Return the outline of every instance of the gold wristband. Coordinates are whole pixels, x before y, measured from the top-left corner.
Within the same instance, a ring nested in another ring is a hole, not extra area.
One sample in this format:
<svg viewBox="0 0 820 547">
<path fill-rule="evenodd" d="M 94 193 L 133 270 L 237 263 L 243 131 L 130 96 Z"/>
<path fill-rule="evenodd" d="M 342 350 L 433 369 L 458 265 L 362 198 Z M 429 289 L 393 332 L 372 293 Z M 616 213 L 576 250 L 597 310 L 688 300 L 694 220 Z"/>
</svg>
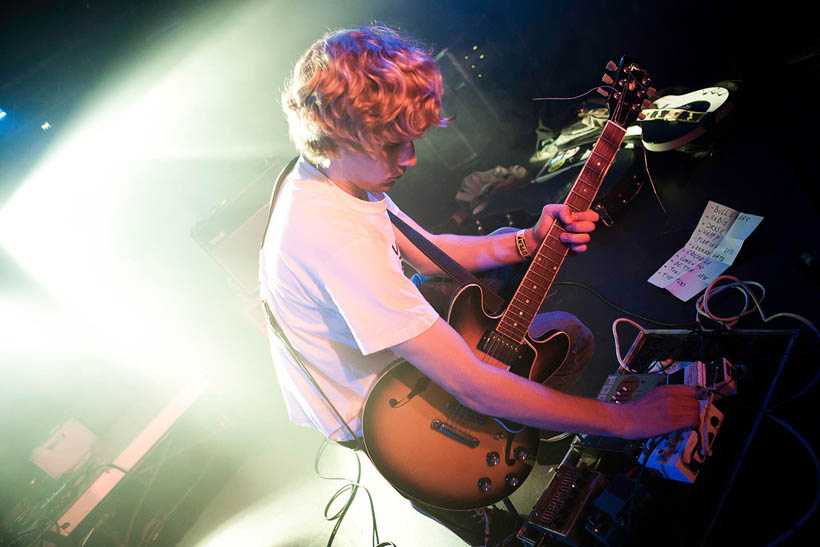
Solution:
<svg viewBox="0 0 820 547">
<path fill-rule="evenodd" d="M 527 231 L 523 229 L 518 231 L 515 237 L 516 246 L 519 253 L 521 257 L 525 259 L 530 256 L 529 250 L 527 248 L 525 235 Z"/>
</svg>

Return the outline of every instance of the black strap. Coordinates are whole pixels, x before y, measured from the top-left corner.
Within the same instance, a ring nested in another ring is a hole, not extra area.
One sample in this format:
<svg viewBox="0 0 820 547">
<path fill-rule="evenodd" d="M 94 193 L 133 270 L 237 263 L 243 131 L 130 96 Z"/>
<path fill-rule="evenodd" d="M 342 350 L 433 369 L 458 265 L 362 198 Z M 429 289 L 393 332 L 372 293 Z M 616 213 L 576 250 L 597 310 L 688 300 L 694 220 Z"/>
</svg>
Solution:
<svg viewBox="0 0 820 547">
<path fill-rule="evenodd" d="M 269 323 L 274 333 L 294 359 L 302 371 L 310 381 L 316 390 L 320 393 L 339 420 L 349 433 L 352 441 L 358 441 L 361 445 L 361 440 L 355 433 L 333 404 L 305 365 L 305 361 L 296 348 L 292 345 L 281 327 L 276 320 L 267 302 L 263 299 L 262 304 Z M 263 248 L 265 239 L 272 217 L 273 211 L 282 183 L 298 161 L 299 155 L 288 162 L 288 164 L 281 170 L 274 185 L 271 196 L 269 213 L 262 239 L 261 246 Z"/>
<path fill-rule="evenodd" d="M 268 216 L 260 245 L 260 249 L 264 244 L 265 238 L 269 227 L 277 197 L 282 185 L 282 183 L 285 178 L 292 170 L 295 165 L 301 156 L 296 156 L 288 162 L 288 163 L 280 172 L 274 185 L 271 196 Z"/>
<path fill-rule="evenodd" d="M 301 355 L 290 342 L 282 329 L 274 317 L 267 302 L 262 300 L 263 307 L 266 313 L 269 322 L 275 334 L 285 346 L 302 371 L 308 378 L 311 382 L 316 390 L 321 394 L 339 420 L 351 435 L 351 441 L 361 442 L 359 437 L 355 433 L 333 404 L 305 365 L 305 362 Z"/>
<path fill-rule="evenodd" d="M 456 261 L 417 231 L 388 209 L 388 216 L 395 226 L 421 251 L 446 274 L 462 287 L 473 283 L 482 287 L 485 308 L 492 313 L 499 312 L 504 308 L 505 300 L 488 287 Z"/>
</svg>

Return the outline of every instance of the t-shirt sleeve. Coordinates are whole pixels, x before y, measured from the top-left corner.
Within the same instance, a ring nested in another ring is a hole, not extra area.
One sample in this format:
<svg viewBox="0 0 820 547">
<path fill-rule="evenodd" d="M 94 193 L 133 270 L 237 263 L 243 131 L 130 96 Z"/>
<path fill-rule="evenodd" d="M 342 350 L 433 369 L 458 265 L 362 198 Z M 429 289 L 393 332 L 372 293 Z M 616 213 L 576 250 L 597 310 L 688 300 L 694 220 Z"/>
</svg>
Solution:
<svg viewBox="0 0 820 547">
<path fill-rule="evenodd" d="M 351 331 L 353 337 L 363 354 L 370 354 L 406 341 L 424 332 L 439 318 L 438 314 L 420 293 L 415 285 L 404 275 L 399 258 L 395 251 L 378 240 L 362 238 L 348 244 L 331 258 L 325 266 L 327 270 L 323 278 L 325 288 Z"/>
</svg>

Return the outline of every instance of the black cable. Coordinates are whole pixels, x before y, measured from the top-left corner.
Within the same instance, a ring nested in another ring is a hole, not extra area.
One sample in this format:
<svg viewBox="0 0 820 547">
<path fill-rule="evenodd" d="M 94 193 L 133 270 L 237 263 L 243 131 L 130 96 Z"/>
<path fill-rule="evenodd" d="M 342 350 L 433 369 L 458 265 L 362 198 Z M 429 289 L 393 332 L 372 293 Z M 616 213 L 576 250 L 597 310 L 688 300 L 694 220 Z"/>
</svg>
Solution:
<svg viewBox="0 0 820 547">
<path fill-rule="evenodd" d="M 630 527 L 632 523 L 632 518 L 635 505 L 635 499 L 639 493 L 640 482 L 644 471 L 647 465 L 649 457 L 664 439 L 668 438 L 668 434 L 665 434 L 656 438 L 654 442 L 650 444 L 648 444 L 644 452 L 645 456 L 643 463 L 641 463 L 640 468 L 635 480 L 635 488 L 632 496 L 630 500 L 630 505 L 625 523 L 627 527 Z"/>
<path fill-rule="evenodd" d="M 182 495 L 181 495 L 172 508 L 166 511 L 160 516 L 152 518 L 143 530 L 143 534 L 138 545 L 142 546 L 149 544 L 146 540 L 151 533 L 159 533 L 171 517 L 179 508 L 185 500 L 196 488 L 200 483 L 208 474 L 208 469 L 210 465 L 216 457 L 216 454 L 212 454 L 206 462 L 202 466 L 197 476 Z"/>
<path fill-rule="evenodd" d="M 109 463 L 105 463 L 99 465 L 94 468 L 94 471 L 104 468 L 112 468 L 116 470 L 120 471 L 124 474 L 128 474 L 128 470 L 125 469 L 117 465 Z"/>
<path fill-rule="evenodd" d="M 665 327 L 676 328 L 692 328 L 695 322 L 681 323 L 666 323 L 642 316 L 624 309 L 616 305 L 596 291 L 595 289 L 583 283 L 567 281 L 563 281 L 559 282 L 554 282 L 553 286 L 557 285 L 574 286 L 580 287 L 590 292 L 596 296 L 606 304 L 619 312 L 656 325 Z"/>
<path fill-rule="evenodd" d="M 805 448 L 813 461 L 818 482 L 816 496 L 809 510 L 793 525 L 769 544 L 771 546 L 777 545 L 783 542 L 799 528 L 808 522 L 816 511 L 820 503 L 820 464 L 816 454 L 806 439 L 801 435 L 790 425 L 784 421 L 774 416 L 767 410 L 764 415 L 780 425 L 792 434 Z"/>
<path fill-rule="evenodd" d="M 780 407 L 789 403 L 795 400 L 804 395 L 817 384 L 818 381 L 820 381 L 820 373 L 818 373 L 805 387 L 798 392 L 785 400 L 773 405 L 768 408 L 771 410 Z"/>
<path fill-rule="evenodd" d="M 817 375 L 797 392 L 785 399 L 775 404 L 769 405 L 768 410 L 770 411 L 788 404 L 803 396 L 815 386 L 820 380 L 820 371 Z M 817 359 L 817 352 L 813 351 L 802 351 L 798 353 L 790 353 L 789 358 L 799 361 L 806 358 Z M 820 364 L 815 362 L 814 366 Z"/>
<path fill-rule="evenodd" d="M 343 477 L 334 477 L 323 475 L 319 469 L 320 459 L 329 442 L 326 438 L 318 448 L 314 463 L 314 472 L 321 478 L 327 480 L 340 480 L 348 482 L 332 495 L 324 510 L 324 515 L 327 520 L 336 522 L 328 540 L 327 547 L 331 546 L 342 523 L 360 488 L 365 492 L 369 500 L 372 522 L 372 543 L 374 547 L 396 547 L 394 543 L 388 541 L 380 543 L 373 499 L 368 489 L 360 485 L 362 469 L 358 451 L 353 450 L 357 464 L 357 476 L 355 482 Z M 330 517 L 328 513 L 333 503 L 346 492 L 350 492 L 350 496 L 340 510 Z"/>
<path fill-rule="evenodd" d="M 132 514 L 125 536 L 125 544 L 130 545 L 130 539 L 134 524 L 141 509 L 162 467 L 166 460 L 165 459 L 172 445 L 169 441 L 165 446 L 163 451 L 159 458 L 158 464 L 154 468 L 152 475 L 145 487 L 143 493 Z"/>
</svg>

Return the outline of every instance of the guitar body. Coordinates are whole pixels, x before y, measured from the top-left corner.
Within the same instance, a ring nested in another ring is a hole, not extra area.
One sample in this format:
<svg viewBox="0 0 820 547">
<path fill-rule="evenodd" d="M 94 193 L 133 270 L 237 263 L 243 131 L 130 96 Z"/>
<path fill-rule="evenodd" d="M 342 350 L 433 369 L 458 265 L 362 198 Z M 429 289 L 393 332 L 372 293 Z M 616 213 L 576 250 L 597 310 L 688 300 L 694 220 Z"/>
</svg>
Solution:
<svg viewBox="0 0 820 547">
<path fill-rule="evenodd" d="M 528 476 L 537 457 L 540 435 L 537 429 L 504 422 L 468 409 L 409 363 L 403 362 L 388 370 L 378 381 L 365 402 L 362 418 L 362 428 L 365 447 L 376 468 L 403 494 L 426 504 L 453 510 L 473 509 L 493 504 L 510 495 Z M 489 366 L 501 367 L 540 383 L 545 382 L 563 363 L 569 351 L 569 337 L 563 332 L 551 331 L 534 341 L 528 332 L 568 251 L 560 236 L 567 230 L 560 222 L 554 222 L 533 256 L 527 271 L 505 310 L 497 315 L 486 312 L 481 286 L 468 285 L 457 294 L 450 307 L 448 322 L 465 340 L 479 360 Z M 611 91 L 601 91 L 608 96 L 610 115 L 564 203 L 573 213 L 589 209 L 624 139 L 627 125 L 636 119 L 654 91 L 644 70 L 622 57 L 620 64 L 609 62 L 604 80 Z"/>
<path fill-rule="evenodd" d="M 528 476 L 536 460 L 540 437 L 539 430 L 511 423 L 505 424 L 466 408 L 448 393 L 407 362 L 402 362 L 385 372 L 370 392 L 363 411 L 362 426 L 365 447 L 375 466 L 390 483 L 406 496 L 427 504 L 447 509 L 473 509 L 493 504 L 510 495 Z M 450 307 L 449 322 L 465 339 L 479 359 L 491 366 L 507 368 L 518 374 L 544 381 L 563 363 L 569 348 L 569 337 L 561 331 L 550 332 L 539 340 L 528 339 L 520 348 L 511 367 L 480 349 L 482 338 L 496 326 L 498 317 L 487 314 L 483 307 L 483 295 L 480 287 L 472 285 L 460 290 Z"/>
<path fill-rule="evenodd" d="M 476 285 L 470 285 L 461 289 L 454 298 L 448 314 L 448 323 L 463 337 L 479 360 L 497 367 L 505 368 L 518 375 L 543 384 L 563 364 L 569 351 L 569 338 L 566 333 L 559 331 L 550 331 L 536 341 L 528 336 L 518 350 L 514 358 L 503 361 L 480 349 L 482 339 L 488 331 L 495 331 L 501 315 L 490 315 L 484 308 L 482 289 Z"/>
</svg>

